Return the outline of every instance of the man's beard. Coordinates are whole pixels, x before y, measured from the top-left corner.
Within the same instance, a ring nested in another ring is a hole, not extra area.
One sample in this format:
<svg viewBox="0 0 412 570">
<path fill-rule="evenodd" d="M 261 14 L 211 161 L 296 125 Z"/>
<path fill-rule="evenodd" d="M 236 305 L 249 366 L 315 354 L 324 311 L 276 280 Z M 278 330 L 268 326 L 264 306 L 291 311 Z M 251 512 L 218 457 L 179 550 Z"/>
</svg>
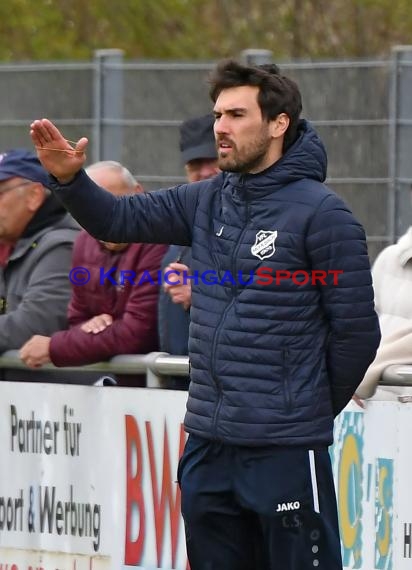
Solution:
<svg viewBox="0 0 412 570">
<path fill-rule="evenodd" d="M 247 144 L 239 153 L 235 145 L 232 145 L 231 156 L 226 157 L 218 156 L 218 165 L 221 170 L 233 172 L 246 173 L 254 171 L 258 172 L 259 171 L 258 167 L 263 161 L 269 149 L 271 140 L 266 132 L 261 135 L 259 139 L 255 139 Z"/>
</svg>

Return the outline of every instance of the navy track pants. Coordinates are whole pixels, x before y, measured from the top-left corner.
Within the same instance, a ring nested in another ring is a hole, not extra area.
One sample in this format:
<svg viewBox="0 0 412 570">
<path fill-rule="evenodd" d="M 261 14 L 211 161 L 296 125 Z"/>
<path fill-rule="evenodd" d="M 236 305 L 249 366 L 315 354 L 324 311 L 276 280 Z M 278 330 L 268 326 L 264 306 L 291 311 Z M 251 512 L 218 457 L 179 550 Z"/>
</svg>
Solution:
<svg viewBox="0 0 412 570">
<path fill-rule="evenodd" d="M 339 533 L 335 493 L 329 454 L 327 448 L 308 449 L 300 447 L 248 447 L 227 445 L 190 435 L 179 464 L 178 478 L 182 494 L 182 514 L 185 522 L 186 542 L 189 561 L 192 570 L 342 570 Z"/>
</svg>

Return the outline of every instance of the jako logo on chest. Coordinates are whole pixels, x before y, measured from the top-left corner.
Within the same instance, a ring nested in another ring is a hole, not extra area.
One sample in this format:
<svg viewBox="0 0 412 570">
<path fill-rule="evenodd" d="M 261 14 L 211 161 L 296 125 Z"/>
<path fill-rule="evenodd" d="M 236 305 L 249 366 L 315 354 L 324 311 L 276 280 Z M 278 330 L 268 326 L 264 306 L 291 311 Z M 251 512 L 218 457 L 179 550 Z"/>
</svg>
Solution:
<svg viewBox="0 0 412 570">
<path fill-rule="evenodd" d="M 255 244 L 251 248 L 251 253 L 255 256 L 261 260 L 266 259 L 272 256 L 275 252 L 275 242 L 277 235 L 278 231 L 269 231 L 261 230 L 256 233 Z"/>
</svg>

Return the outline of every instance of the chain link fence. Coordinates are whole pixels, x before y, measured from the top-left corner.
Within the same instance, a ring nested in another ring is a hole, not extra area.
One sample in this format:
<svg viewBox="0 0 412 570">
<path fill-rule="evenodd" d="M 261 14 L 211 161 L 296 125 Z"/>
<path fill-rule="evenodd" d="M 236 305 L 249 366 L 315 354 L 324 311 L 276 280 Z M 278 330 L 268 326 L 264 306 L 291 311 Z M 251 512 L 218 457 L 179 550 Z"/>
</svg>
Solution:
<svg viewBox="0 0 412 570">
<path fill-rule="evenodd" d="M 97 50 L 93 61 L 81 63 L 48 63 L 0 65 L 0 151 L 15 147 L 30 147 L 29 124 L 34 118 L 49 117 L 72 141 L 86 135 L 90 141 L 88 161 L 107 159 L 119 160 L 127 166 L 148 189 L 173 185 L 185 179 L 178 146 L 178 127 L 185 118 L 208 112 L 211 108 L 208 92 L 207 78 L 215 63 L 145 62 L 124 61 L 120 50 Z M 329 155 L 328 184 L 345 199 L 366 229 L 371 259 L 385 246 L 392 242 L 409 226 L 412 213 L 410 190 L 412 179 L 412 161 L 409 153 L 412 148 L 412 46 L 396 47 L 387 59 L 377 60 L 279 63 L 280 70 L 297 81 L 303 96 L 304 116 L 313 122 L 325 143 Z"/>
</svg>

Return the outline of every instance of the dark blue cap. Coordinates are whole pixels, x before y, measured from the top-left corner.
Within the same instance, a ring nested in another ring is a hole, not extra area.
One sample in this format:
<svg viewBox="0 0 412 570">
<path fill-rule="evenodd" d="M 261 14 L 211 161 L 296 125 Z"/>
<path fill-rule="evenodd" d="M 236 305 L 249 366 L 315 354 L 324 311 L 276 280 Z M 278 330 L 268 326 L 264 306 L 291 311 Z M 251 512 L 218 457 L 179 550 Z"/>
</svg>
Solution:
<svg viewBox="0 0 412 570">
<path fill-rule="evenodd" d="M 214 117 L 211 113 L 203 116 L 190 119 L 182 123 L 180 130 L 180 146 L 181 154 L 184 164 L 195 159 L 217 159 L 217 151 L 213 128 L 214 124 Z"/>
<path fill-rule="evenodd" d="M 35 154 L 25 149 L 12 149 L 0 154 L 0 182 L 14 177 L 18 177 L 40 183 L 44 186 L 47 186 L 49 178 L 48 177 L 48 173 L 43 167 Z"/>
</svg>

